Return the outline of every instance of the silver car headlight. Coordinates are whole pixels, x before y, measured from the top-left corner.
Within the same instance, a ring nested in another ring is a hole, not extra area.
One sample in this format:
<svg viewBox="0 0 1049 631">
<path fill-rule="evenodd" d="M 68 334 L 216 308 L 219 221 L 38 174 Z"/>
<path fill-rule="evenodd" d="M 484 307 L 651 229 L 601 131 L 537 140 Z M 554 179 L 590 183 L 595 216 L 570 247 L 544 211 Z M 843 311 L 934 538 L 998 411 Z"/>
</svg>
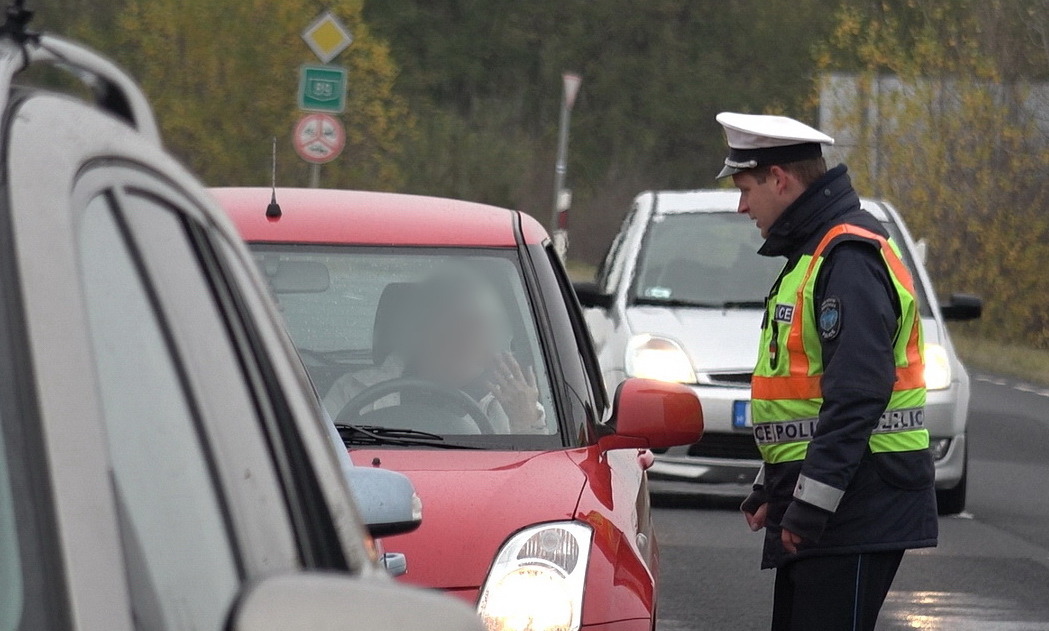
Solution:
<svg viewBox="0 0 1049 631">
<path fill-rule="evenodd" d="M 950 387 L 952 375 L 949 355 L 945 347 L 939 344 L 927 343 L 924 347 L 925 368 L 924 373 L 927 390 L 941 390 Z"/>
<path fill-rule="evenodd" d="M 627 376 L 671 382 L 686 383 L 697 383 L 697 378 L 687 354 L 677 342 L 667 338 L 645 334 L 633 335 L 627 344 L 625 358 L 625 371 Z"/>
<path fill-rule="evenodd" d="M 517 533 L 505 542 L 497 555 L 482 589 L 477 612 L 489 631 L 576 631 L 580 628 L 583 592 L 592 537 L 592 528 L 579 522 L 555 522 L 527 528 Z"/>
</svg>

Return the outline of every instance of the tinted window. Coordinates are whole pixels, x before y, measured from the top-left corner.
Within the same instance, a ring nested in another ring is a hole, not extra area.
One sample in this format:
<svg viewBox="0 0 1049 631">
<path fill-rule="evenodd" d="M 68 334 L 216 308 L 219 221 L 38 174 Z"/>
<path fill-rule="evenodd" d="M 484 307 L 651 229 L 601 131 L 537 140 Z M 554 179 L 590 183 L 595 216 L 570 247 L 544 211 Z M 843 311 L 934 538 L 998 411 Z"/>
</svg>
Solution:
<svg viewBox="0 0 1049 631">
<path fill-rule="evenodd" d="M 275 293 L 290 334 L 299 349 L 330 415 L 339 422 L 423 431 L 494 446 L 520 448 L 560 444 L 547 373 L 514 250 L 489 250 L 257 245 L 253 247 L 261 269 Z"/>
<path fill-rule="evenodd" d="M 782 267 L 783 259 L 760 256 L 756 253 L 763 243 L 760 233 L 746 216 L 733 212 L 659 214 L 652 218 L 642 245 L 633 294 L 634 298 L 648 302 L 679 301 L 705 306 L 720 307 L 728 303 L 762 309 L 769 287 Z"/>
<path fill-rule="evenodd" d="M 553 266 L 549 264 L 549 249 L 539 245 L 528 245 L 528 253 L 533 263 L 538 294 L 543 298 L 539 302 L 545 309 L 548 351 L 551 365 L 557 365 L 557 382 L 555 386 L 559 392 L 559 402 L 574 445 L 588 443 L 591 428 L 602 420 L 602 410 L 595 409 L 594 398 L 590 395 L 591 377 L 584 362 L 584 350 L 580 348 L 576 329 L 567 304 L 561 282 Z"/>
<path fill-rule="evenodd" d="M 602 408 L 606 408 L 609 404 L 602 377 L 600 366 L 594 350 L 593 342 L 583 316 L 579 308 L 578 302 L 572 294 L 571 285 L 563 266 L 553 247 L 547 245 L 546 250 L 548 262 L 558 281 L 567 314 L 571 323 L 576 342 L 579 352 L 579 356 L 589 380 L 591 391 L 596 404 Z"/>
<path fill-rule="evenodd" d="M 66 597 L 55 536 L 46 458 L 41 455 L 38 418 L 25 407 L 7 407 L 14 412 L 4 416 L 0 429 L 0 631 L 12 631 L 16 629 L 64 629 L 69 627 L 66 608 Z M 8 405 L 20 398 L 17 394 L 28 383 L 11 374 L 4 366 L 0 395 Z M 12 357 L 11 347 L 5 344 L 2 351 L 7 359 Z"/>
<path fill-rule="evenodd" d="M 15 521 L 13 495 L 8 470 L 6 450 L 4 448 L 3 436 L 0 432 L 0 631 L 6 631 L 18 628 L 23 604 L 22 568 L 18 534 Z"/>
<path fill-rule="evenodd" d="M 110 452 L 130 592 L 137 626 L 153 629 L 218 629 L 223 624 L 239 585 L 238 572 L 223 513 L 192 406 L 165 330 L 154 309 L 153 301 L 116 222 L 109 197 L 99 195 L 89 205 L 80 224 L 79 244 L 84 290 Z"/>
<path fill-rule="evenodd" d="M 144 267 L 155 288 L 180 353 L 190 387 L 231 508 L 240 551 L 265 549 L 265 554 L 253 555 L 252 571 L 271 572 L 298 560 L 290 514 L 304 518 L 303 511 L 289 511 L 283 502 L 274 501 L 280 492 L 280 482 L 274 468 L 264 428 L 270 425 L 280 386 L 263 384 L 259 369 L 268 358 L 253 352 L 246 328 L 252 326 L 235 306 L 236 288 L 224 282 L 232 263 L 221 260 L 214 247 L 221 237 L 213 238 L 193 214 L 176 211 L 176 204 L 188 205 L 187 201 L 171 191 L 156 191 L 128 188 L 120 199 L 125 211 L 122 216 L 142 255 Z M 295 475 L 310 476 L 310 466 L 294 467 Z"/>
</svg>

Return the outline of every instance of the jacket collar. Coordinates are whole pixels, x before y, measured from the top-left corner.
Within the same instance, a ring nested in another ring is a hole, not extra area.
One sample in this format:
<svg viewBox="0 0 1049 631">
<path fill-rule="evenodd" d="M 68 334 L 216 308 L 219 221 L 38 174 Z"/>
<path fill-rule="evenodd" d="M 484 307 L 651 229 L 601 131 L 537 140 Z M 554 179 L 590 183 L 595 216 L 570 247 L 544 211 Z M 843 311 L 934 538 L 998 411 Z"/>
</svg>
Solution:
<svg viewBox="0 0 1049 631">
<path fill-rule="evenodd" d="M 810 240 L 813 236 L 832 223 L 834 219 L 859 206 L 859 198 L 852 186 L 845 164 L 840 164 L 827 172 L 806 189 L 784 212 L 771 227 L 767 239 L 757 253 L 766 256 L 792 256 Z"/>
</svg>

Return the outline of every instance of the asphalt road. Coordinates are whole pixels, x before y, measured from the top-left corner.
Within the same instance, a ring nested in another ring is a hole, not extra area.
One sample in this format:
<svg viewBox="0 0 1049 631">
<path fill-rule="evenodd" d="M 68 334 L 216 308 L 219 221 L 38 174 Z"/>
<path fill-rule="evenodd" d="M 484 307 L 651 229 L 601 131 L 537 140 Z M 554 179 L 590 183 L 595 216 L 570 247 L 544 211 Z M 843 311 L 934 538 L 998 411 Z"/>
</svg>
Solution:
<svg viewBox="0 0 1049 631">
<path fill-rule="evenodd" d="M 975 377 L 973 383 L 969 433 L 971 443 L 968 512 L 960 516 L 941 519 L 939 548 L 907 553 L 883 611 L 878 629 L 890 630 L 969 631 L 1049 631 L 1049 390 L 995 378 Z M 658 630 L 767 630 L 770 618 L 773 573 L 759 571 L 760 535 L 749 532 L 737 510 L 738 500 L 710 497 L 657 499 L 656 523 L 661 551 L 661 577 Z"/>
</svg>

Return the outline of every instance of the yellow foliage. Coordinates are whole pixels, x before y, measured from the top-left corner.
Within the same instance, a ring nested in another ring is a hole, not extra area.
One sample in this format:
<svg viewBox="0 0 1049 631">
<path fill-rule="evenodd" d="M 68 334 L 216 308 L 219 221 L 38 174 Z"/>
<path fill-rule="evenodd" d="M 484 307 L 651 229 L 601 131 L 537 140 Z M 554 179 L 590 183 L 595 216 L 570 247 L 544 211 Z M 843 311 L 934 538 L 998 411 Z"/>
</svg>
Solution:
<svg viewBox="0 0 1049 631">
<path fill-rule="evenodd" d="M 84 33 L 134 73 L 153 102 L 166 144 L 210 185 L 268 184 L 272 137 L 278 138 L 278 184 L 306 185 L 308 169 L 291 147 L 291 131 L 301 113 L 297 109 L 298 68 L 302 63 L 319 63 L 299 35 L 320 11 L 320 4 L 309 0 L 125 0 L 116 19 L 116 33 Z M 339 116 L 346 128 L 347 146 L 339 158 L 325 166 L 322 181 L 324 186 L 387 189 L 396 187 L 402 180 L 394 159 L 412 122 L 405 102 L 392 91 L 397 71 L 386 44 L 373 37 L 361 19 L 361 0 L 335 0 L 326 4 L 353 33 L 354 43 L 331 63 L 348 67 L 347 112 Z"/>
<path fill-rule="evenodd" d="M 831 70 L 831 60 L 846 54 L 854 54 L 860 66 L 859 98 L 833 117 L 859 134 L 849 157 L 851 173 L 860 193 L 886 198 L 899 208 L 916 237 L 929 238 L 929 270 L 941 290 L 978 292 L 986 300 L 983 320 L 967 326 L 967 333 L 1049 349 L 1049 315 L 1045 308 L 1045 296 L 1049 295 L 1049 276 L 1043 269 L 1049 258 L 1049 182 L 1049 141 L 1039 130 L 1023 85 L 1003 84 L 993 56 L 980 49 L 979 25 L 957 0 L 915 0 L 910 4 L 923 10 L 924 20 L 905 28 L 894 19 L 877 20 L 854 10 L 843 10 L 828 46 L 818 56 L 824 70 Z M 903 89 L 874 91 L 876 79 L 887 76 L 901 80 Z"/>
</svg>

